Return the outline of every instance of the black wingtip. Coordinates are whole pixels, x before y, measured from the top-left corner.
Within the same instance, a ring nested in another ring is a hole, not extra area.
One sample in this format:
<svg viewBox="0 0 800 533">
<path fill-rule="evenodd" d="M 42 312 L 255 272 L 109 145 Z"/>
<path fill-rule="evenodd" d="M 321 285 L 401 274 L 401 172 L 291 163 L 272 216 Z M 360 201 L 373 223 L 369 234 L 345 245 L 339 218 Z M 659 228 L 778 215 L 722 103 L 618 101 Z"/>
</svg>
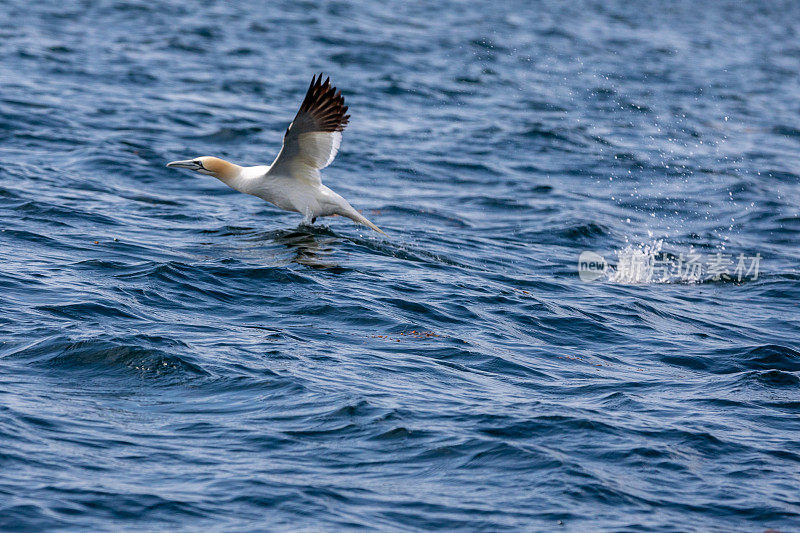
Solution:
<svg viewBox="0 0 800 533">
<path fill-rule="evenodd" d="M 339 90 L 332 86 L 330 76 L 327 76 L 323 82 L 324 73 L 320 71 L 319 75 L 312 76 L 312 80 L 299 111 L 310 113 L 317 121 L 321 131 L 331 132 L 336 131 L 342 131 L 348 123 L 350 115 L 345 115 L 348 107 L 344 105 L 344 98 Z"/>
</svg>

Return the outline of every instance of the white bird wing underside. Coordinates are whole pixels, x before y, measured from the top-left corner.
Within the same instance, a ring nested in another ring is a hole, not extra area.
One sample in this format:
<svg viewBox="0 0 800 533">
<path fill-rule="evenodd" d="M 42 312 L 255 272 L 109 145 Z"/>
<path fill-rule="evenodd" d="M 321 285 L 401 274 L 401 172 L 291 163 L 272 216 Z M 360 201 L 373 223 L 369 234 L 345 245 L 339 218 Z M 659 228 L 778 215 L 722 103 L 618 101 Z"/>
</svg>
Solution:
<svg viewBox="0 0 800 533">
<path fill-rule="evenodd" d="M 299 111 L 285 134 L 282 149 L 268 171 L 272 174 L 290 176 L 295 179 L 313 184 L 321 184 L 320 170 L 331 164 L 338 152 L 341 142 L 343 129 L 350 119 L 341 93 L 331 86 L 329 78 L 322 82 L 321 75 L 314 77 Z"/>
</svg>

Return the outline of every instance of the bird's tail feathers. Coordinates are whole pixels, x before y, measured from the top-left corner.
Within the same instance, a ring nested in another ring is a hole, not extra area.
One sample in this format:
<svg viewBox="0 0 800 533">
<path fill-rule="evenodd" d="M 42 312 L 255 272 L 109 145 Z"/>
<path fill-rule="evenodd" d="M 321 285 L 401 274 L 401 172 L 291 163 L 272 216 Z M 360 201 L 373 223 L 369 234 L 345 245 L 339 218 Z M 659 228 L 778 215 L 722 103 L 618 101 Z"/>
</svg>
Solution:
<svg viewBox="0 0 800 533">
<path fill-rule="evenodd" d="M 358 224 L 364 225 L 385 236 L 387 235 L 379 228 L 356 210 L 351 208 L 348 212 L 343 214 L 345 216 L 349 218 Z"/>
</svg>

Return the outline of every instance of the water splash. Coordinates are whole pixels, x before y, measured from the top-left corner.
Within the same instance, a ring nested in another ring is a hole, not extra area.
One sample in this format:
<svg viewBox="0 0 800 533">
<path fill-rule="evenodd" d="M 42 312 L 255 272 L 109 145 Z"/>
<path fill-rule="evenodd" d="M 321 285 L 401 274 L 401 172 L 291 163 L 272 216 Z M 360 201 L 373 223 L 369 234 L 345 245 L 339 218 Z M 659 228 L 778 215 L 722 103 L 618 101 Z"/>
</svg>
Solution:
<svg viewBox="0 0 800 533">
<path fill-rule="evenodd" d="M 617 259 L 616 267 L 609 266 L 606 272 L 607 280 L 614 283 L 627 284 L 662 283 L 670 281 L 669 271 L 662 271 L 661 266 L 663 240 L 656 240 L 649 243 L 641 243 L 634 245 L 628 245 L 616 251 Z"/>
</svg>

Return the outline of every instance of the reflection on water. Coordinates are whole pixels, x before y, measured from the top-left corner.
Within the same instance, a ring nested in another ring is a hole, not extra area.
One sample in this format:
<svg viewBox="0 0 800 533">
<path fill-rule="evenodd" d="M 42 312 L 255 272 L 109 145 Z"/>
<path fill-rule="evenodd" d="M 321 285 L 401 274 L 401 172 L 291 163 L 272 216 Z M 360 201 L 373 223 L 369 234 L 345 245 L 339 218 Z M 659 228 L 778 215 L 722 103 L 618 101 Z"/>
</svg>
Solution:
<svg viewBox="0 0 800 533">
<path fill-rule="evenodd" d="M 254 233 L 247 238 L 248 244 L 247 249 L 250 255 L 254 252 L 263 262 L 284 265 L 294 263 L 317 269 L 327 269 L 338 268 L 339 264 L 329 259 L 335 250 L 335 245 L 343 241 L 324 227 L 301 225 L 293 229 L 283 229 Z"/>
<path fill-rule="evenodd" d="M 331 256 L 348 238 L 337 235 L 325 226 L 310 226 L 302 224 L 292 229 L 279 229 L 267 231 L 256 231 L 251 227 L 238 227 L 226 226 L 222 228 L 205 230 L 203 234 L 232 239 L 226 242 L 218 240 L 205 241 L 200 243 L 203 247 L 201 255 L 205 259 L 212 257 L 219 260 L 230 260 L 253 261 L 262 266 L 285 266 L 293 263 L 317 269 L 328 269 L 341 268 L 340 264 L 332 260 Z"/>
<path fill-rule="evenodd" d="M 292 252 L 290 262 L 318 269 L 331 269 L 340 266 L 329 258 L 333 251 L 332 245 L 341 240 L 328 235 L 319 235 L 311 228 L 301 226 L 291 231 L 285 231 L 273 232 L 273 242 L 284 246 Z"/>
</svg>

